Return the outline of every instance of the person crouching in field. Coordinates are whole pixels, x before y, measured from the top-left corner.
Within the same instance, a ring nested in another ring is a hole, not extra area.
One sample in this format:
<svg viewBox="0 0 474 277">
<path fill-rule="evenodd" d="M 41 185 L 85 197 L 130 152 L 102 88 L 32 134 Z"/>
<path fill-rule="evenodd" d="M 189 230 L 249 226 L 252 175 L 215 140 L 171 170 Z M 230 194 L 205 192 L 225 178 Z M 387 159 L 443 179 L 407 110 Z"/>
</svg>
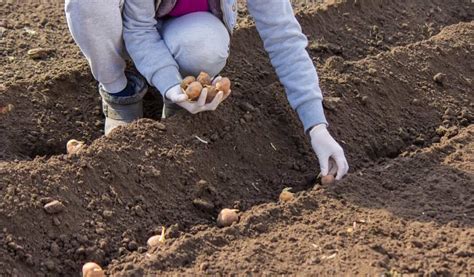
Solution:
<svg viewBox="0 0 474 277">
<path fill-rule="evenodd" d="M 202 70 L 214 77 L 224 68 L 229 54 L 230 36 L 236 23 L 237 13 L 237 0 L 66 0 L 65 7 L 68 25 L 72 35 L 90 64 L 93 75 L 98 82 L 105 116 L 105 134 L 108 135 L 115 127 L 127 124 L 142 117 L 142 100 L 147 90 L 147 82 L 157 88 L 161 93 L 165 103 L 164 112 L 165 116 L 174 104 L 194 114 L 206 111 L 213 111 L 225 98 L 222 92 L 218 93 L 211 103 L 203 101 L 190 102 L 180 88 L 182 77 L 188 75 L 197 76 Z M 297 112 L 306 132 L 310 135 L 313 148 L 319 160 L 322 175 L 336 175 L 336 179 L 340 179 L 347 173 L 349 168 L 342 148 L 333 138 L 328 131 L 322 104 L 322 95 L 316 70 L 305 48 L 308 42 L 295 17 L 289 0 L 247 0 L 248 10 L 256 22 L 256 26 L 278 76 L 285 89 L 291 106 Z M 138 70 L 144 77 L 125 71 L 125 48 Z M 214 42 L 204 44 L 202 38 Z"/>
</svg>

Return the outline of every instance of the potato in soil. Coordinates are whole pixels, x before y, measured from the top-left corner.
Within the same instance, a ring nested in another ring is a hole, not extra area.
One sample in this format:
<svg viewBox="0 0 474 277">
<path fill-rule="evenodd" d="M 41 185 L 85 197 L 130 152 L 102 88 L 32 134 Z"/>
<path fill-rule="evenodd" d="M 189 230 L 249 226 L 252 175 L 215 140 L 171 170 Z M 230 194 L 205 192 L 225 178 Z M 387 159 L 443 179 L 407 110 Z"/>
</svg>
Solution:
<svg viewBox="0 0 474 277">
<path fill-rule="evenodd" d="M 92 262 L 85 263 L 82 269 L 82 276 L 85 277 L 101 277 L 105 276 L 104 272 L 101 267 L 97 264 Z"/>
<path fill-rule="evenodd" d="M 330 186 L 334 184 L 335 182 L 335 177 L 332 175 L 326 175 L 328 176 L 323 176 L 321 179 L 321 184 L 324 186 Z"/>
<path fill-rule="evenodd" d="M 294 194 L 291 192 L 290 191 L 291 188 L 286 188 L 280 193 L 279 200 L 282 202 L 288 202 L 293 200 L 294 198 Z"/>
<path fill-rule="evenodd" d="M 195 81 L 195 82 L 190 83 L 185 92 L 187 95 L 189 99 L 189 100 L 194 101 L 198 99 L 200 95 L 203 88 L 202 84 L 199 82 Z"/>
<path fill-rule="evenodd" d="M 79 152 L 84 145 L 84 143 L 83 141 L 79 141 L 74 139 L 72 139 L 68 141 L 66 145 L 67 153 L 70 154 L 75 154 Z"/>
<path fill-rule="evenodd" d="M 232 223 L 237 222 L 239 219 L 237 212 L 239 210 L 223 208 L 225 209 L 222 209 L 218 216 L 217 221 L 217 225 L 220 227 L 227 227 L 232 225 Z"/>
</svg>

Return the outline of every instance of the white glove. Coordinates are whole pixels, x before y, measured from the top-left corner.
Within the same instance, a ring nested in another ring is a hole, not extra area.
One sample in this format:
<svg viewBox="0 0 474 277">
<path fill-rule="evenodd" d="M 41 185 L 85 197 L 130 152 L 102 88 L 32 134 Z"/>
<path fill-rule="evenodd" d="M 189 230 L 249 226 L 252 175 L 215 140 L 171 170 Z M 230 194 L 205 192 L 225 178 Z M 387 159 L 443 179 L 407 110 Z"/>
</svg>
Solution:
<svg viewBox="0 0 474 277">
<path fill-rule="evenodd" d="M 223 101 L 229 96 L 230 92 L 226 95 L 221 91 L 219 91 L 211 102 L 206 104 L 207 90 L 206 88 L 203 89 L 197 101 L 192 102 L 188 101 L 188 97 L 181 89 L 180 85 L 176 85 L 168 90 L 165 94 L 165 98 L 185 109 L 189 112 L 193 114 L 199 113 L 205 111 L 214 111 L 222 101 Z M 219 76 L 213 79 L 213 85 L 222 78 Z"/>
<path fill-rule="evenodd" d="M 324 176 L 329 175 L 327 174 L 333 175 L 337 173 L 336 180 L 340 180 L 343 176 L 347 174 L 349 167 L 342 148 L 334 139 L 329 133 L 325 124 L 321 124 L 316 126 L 311 129 L 310 134 L 312 146 L 318 158 L 320 165 L 321 171 L 321 175 Z"/>
</svg>

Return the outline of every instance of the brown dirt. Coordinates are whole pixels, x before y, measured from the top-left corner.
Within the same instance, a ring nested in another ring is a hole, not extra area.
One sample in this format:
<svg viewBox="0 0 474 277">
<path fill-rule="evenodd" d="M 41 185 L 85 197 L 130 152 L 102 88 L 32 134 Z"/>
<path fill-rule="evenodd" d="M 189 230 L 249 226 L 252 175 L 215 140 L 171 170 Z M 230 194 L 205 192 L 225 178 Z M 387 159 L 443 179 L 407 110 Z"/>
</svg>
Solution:
<svg viewBox="0 0 474 277">
<path fill-rule="evenodd" d="M 185 273 L 228 274 L 232 273 L 348 275 L 414 273 L 422 275 L 474 275 L 473 252 L 474 213 L 473 162 L 473 119 L 474 107 L 472 53 L 474 40 L 473 6 L 465 1 L 400 1 L 368 0 L 325 6 L 308 6 L 297 15 L 311 42 L 309 50 L 319 70 L 331 131 L 344 146 L 353 170 L 347 178 L 332 187 L 316 186 L 317 163 L 296 116 L 289 107 L 252 24 L 245 18 L 234 35 L 230 61 L 224 73 L 234 81 L 233 96 L 217 112 L 195 116 L 181 115 L 160 123 L 156 121 L 160 104 L 150 95 L 147 100 L 147 119 L 141 120 L 107 138 L 101 137 L 102 119 L 96 86 L 80 53 L 68 34 L 61 6 L 49 4 L 1 4 L 0 77 L 0 107 L 13 103 L 14 109 L 0 117 L 0 276 L 70 276 L 78 274 L 83 263 L 92 260 L 106 266 L 110 275 L 125 276 Z M 242 210 L 240 223 L 224 229 L 215 228 L 215 217 L 223 206 Z M 161 231 L 161 226 L 169 226 L 167 243 L 155 249 L 146 250 L 146 238 Z M 65 156 L 65 142 L 72 138 L 86 140 L 88 149 L 77 155 Z M 276 204 L 280 190 L 292 186 L 298 198 L 289 204 Z M 66 208 L 58 214 L 46 214 L 42 205 L 52 200 L 60 200 Z M 39 60 L 29 59 L 26 51 L 37 46 L 49 49 L 47 56 Z M 439 72 L 445 75 L 441 84 L 433 79 Z M 195 135 L 210 142 L 203 145 Z"/>
</svg>

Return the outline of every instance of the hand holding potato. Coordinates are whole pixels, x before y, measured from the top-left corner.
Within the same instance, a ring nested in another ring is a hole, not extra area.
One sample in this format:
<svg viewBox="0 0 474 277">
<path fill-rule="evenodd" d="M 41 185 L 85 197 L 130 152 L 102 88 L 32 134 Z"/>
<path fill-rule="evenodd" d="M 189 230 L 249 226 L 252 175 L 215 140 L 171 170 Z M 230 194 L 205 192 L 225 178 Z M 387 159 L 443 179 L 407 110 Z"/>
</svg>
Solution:
<svg viewBox="0 0 474 277">
<path fill-rule="evenodd" d="M 228 97 L 231 92 L 230 85 L 230 80 L 227 78 L 223 78 L 219 76 L 211 80 L 210 76 L 205 72 L 201 72 L 197 78 L 190 76 L 184 78 L 181 84 L 171 88 L 165 94 L 165 98 L 187 110 L 188 111 L 193 114 L 205 111 L 212 111 L 216 109 L 220 103 Z"/>
</svg>

